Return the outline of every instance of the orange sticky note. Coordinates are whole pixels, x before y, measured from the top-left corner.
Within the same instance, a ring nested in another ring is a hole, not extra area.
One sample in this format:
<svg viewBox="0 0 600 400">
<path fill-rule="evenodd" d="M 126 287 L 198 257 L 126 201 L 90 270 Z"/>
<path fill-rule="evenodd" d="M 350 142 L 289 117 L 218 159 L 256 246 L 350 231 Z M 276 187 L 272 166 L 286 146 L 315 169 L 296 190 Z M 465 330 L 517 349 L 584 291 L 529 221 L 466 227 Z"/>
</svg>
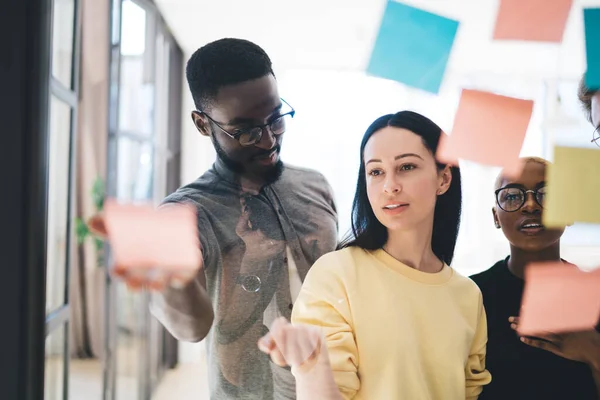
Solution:
<svg viewBox="0 0 600 400">
<path fill-rule="evenodd" d="M 109 239 L 116 264 L 126 268 L 162 268 L 182 270 L 198 268 L 201 264 L 201 255 L 197 227 L 196 211 L 192 206 L 178 204 L 157 209 L 150 205 L 120 204 L 113 200 L 106 200 L 105 205 L 105 222 Z"/>
<path fill-rule="evenodd" d="M 589 272 L 583 271 L 571 264 L 555 263 L 535 263 L 529 265 L 525 272 L 525 287 L 522 301 L 519 326 L 518 330 L 520 335 L 532 336 L 546 332 L 558 333 L 562 332 L 592 330 L 600 321 L 600 269 Z"/>
<path fill-rule="evenodd" d="M 442 134 L 436 155 L 440 162 L 454 164 L 457 159 L 463 159 L 491 166 L 503 167 L 505 175 L 511 177 L 519 177 L 522 167 L 519 157 L 533 110 L 533 101 L 513 98 L 480 91 L 464 89 L 462 93 L 451 134 L 447 137 Z"/>
<path fill-rule="evenodd" d="M 493 38 L 495 40 L 516 40 L 561 43 L 570 11 L 574 0 L 501 0 L 497 17 Z"/>
</svg>

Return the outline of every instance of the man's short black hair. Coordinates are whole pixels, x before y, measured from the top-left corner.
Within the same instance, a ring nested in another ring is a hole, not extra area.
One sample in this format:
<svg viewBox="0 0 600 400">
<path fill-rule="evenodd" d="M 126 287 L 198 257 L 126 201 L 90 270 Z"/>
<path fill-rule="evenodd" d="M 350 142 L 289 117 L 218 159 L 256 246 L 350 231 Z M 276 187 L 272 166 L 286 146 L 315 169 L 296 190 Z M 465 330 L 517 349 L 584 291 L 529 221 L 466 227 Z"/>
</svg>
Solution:
<svg viewBox="0 0 600 400">
<path fill-rule="evenodd" d="M 580 80 L 578 92 L 578 97 L 583 107 L 586 117 L 589 122 L 592 122 L 591 111 L 591 103 L 592 97 L 594 97 L 598 91 L 596 90 L 591 90 L 586 86 L 585 79 L 585 73 Z"/>
<path fill-rule="evenodd" d="M 197 110 L 205 110 L 215 98 L 222 87 L 260 78 L 270 74 L 274 75 L 270 58 L 262 48 L 248 40 L 229 38 L 225 38 L 207 44 L 196 51 L 189 59 L 186 69 L 186 77 Z"/>
</svg>

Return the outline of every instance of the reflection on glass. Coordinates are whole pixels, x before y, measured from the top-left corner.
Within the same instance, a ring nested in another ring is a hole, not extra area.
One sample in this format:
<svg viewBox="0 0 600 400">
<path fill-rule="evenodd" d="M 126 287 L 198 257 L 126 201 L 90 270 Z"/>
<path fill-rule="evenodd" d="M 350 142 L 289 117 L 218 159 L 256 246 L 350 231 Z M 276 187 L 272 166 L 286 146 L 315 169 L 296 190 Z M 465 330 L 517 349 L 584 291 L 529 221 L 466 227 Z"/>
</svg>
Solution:
<svg viewBox="0 0 600 400">
<path fill-rule="evenodd" d="M 122 7 L 121 48 L 121 63 L 119 93 L 119 130 L 137 134 L 148 137 L 153 134 L 154 106 L 154 85 L 146 80 L 146 61 L 145 52 L 149 50 L 146 46 L 146 36 L 147 32 L 146 25 L 147 12 L 131 1 L 125 0 Z M 155 43 L 153 39 L 150 43 Z"/>
<path fill-rule="evenodd" d="M 46 313 L 53 311 L 65 302 L 65 276 L 67 257 L 67 240 L 68 204 L 69 190 L 68 186 L 69 178 L 69 152 L 71 121 L 71 110 L 69 106 L 53 96 L 51 100 L 49 135 L 49 174 L 48 207 L 47 259 L 46 278 Z"/>
<path fill-rule="evenodd" d="M 139 201 L 152 199 L 153 181 L 153 152 L 151 143 L 135 141 L 126 137 L 120 137 L 118 140 L 118 153 L 117 196 L 120 200 Z"/>
<path fill-rule="evenodd" d="M 44 400 L 63 400 L 65 388 L 64 383 L 67 359 L 65 359 L 65 324 L 50 333 L 46 339 L 45 346 L 45 361 Z"/>
<path fill-rule="evenodd" d="M 75 9 L 75 0 L 54 0 L 53 17 L 53 34 L 52 57 L 52 70 L 53 76 L 70 89 L 72 87 L 71 82 L 73 66 L 73 48 Z"/>
</svg>

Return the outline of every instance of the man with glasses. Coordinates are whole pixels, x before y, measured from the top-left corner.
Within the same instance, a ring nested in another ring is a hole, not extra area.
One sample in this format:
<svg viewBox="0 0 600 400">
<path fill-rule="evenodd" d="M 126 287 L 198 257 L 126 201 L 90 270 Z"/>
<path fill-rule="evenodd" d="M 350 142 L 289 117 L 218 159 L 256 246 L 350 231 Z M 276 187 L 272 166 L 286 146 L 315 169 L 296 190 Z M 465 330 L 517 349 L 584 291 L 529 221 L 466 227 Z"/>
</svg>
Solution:
<svg viewBox="0 0 600 400">
<path fill-rule="evenodd" d="M 206 336 L 210 395 L 210 399 L 295 399 L 295 381 L 289 369 L 277 366 L 258 349 L 257 343 L 278 316 L 290 319 L 294 301 L 309 269 L 320 256 L 334 250 L 337 244 L 337 216 L 331 189 L 321 173 L 286 165 L 281 160 L 280 151 L 285 130 L 296 111 L 279 95 L 277 84 L 268 55 L 256 44 L 241 39 L 222 39 L 205 45 L 192 55 L 187 65 L 186 76 L 196 109 L 190 117 L 200 134 L 210 139 L 217 153 L 217 159 L 213 166 L 198 179 L 167 197 L 164 203 L 190 203 L 197 209 L 203 265 L 195 276 L 177 277 L 179 285 L 168 284 L 155 292 L 150 310 L 177 339 L 196 343 Z M 162 286 L 160 282 L 141 282 L 140 277 L 122 276 L 130 286 Z"/>
<path fill-rule="evenodd" d="M 580 81 L 578 96 L 583 107 L 587 120 L 592 123 L 594 128 L 592 140 L 599 148 L 600 146 L 600 92 L 597 90 L 592 90 L 587 87 L 585 83 L 585 74 Z"/>
</svg>

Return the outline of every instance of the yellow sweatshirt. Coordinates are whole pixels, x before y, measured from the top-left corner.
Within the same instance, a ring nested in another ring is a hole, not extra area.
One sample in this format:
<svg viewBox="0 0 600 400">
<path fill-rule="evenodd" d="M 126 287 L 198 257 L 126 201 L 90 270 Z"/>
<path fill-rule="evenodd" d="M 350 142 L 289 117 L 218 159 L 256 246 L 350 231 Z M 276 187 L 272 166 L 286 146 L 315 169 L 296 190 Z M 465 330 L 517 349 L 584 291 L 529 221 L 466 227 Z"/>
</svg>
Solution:
<svg viewBox="0 0 600 400">
<path fill-rule="evenodd" d="M 483 387 L 491 381 L 490 373 L 485 369 L 485 350 L 487 339 L 487 328 L 481 293 L 475 283 L 446 266 L 438 273 L 430 274 L 413 269 L 398 261 L 381 249 L 371 252 L 352 247 L 325 255 L 317 261 L 309 271 L 293 309 L 291 322 L 318 326 L 323 329 L 336 383 L 345 399 L 388 400 L 450 400 L 477 399 Z"/>
</svg>

